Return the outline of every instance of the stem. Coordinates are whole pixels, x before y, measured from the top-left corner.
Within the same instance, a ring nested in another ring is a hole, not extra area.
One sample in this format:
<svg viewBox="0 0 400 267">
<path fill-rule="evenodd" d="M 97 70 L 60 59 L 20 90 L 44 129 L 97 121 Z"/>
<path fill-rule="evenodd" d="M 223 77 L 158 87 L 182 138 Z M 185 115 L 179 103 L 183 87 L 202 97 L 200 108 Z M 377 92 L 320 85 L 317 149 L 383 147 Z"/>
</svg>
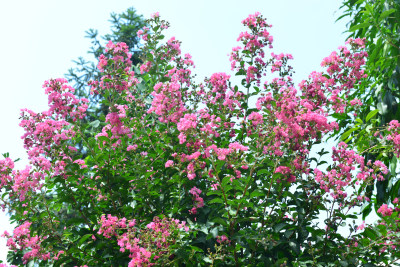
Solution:
<svg viewBox="0 0 400 267">
<path fill-rule="evenodd" d="M 323 250 L 323 255 L 326 255 L 326 251 L 328 235 L 329 227 L 331 227 L 327 225 L 327 227 L 325 237 L 325 242 Z M 327 218 L 331 219 L 334 208 L 334 205 L 336 200 L 334 198 L 331 209 L 329 213 L 329 217 Z"/>
<path fill-rule="evenodd" d="M 265 225 L 266 220 L 265 219 L 264 214 L 266 213 L 267 205 L 268 207 L 267 203 L 269 202 L 266 201 L 266 204 L 264 208 L 262 222 L 262 226 L 260 228 L 260 232 L 261 230 Z M 271 180 L 268 192 L 266 198 L 267 201 L 268 198 L 272 187 L 273 179 L 271 176 Z M 278 160 L 275 164 L 274 169 L 274 173 L 276 169 L 279 162 Z"/>
</svg>

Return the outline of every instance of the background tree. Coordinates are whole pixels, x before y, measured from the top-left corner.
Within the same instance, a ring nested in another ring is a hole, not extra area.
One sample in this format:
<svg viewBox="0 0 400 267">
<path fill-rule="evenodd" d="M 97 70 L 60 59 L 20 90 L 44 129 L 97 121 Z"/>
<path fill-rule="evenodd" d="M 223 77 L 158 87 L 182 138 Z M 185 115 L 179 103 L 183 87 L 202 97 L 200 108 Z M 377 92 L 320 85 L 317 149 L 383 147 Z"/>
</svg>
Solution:
<svg viewBox="0 0 400 267">
<path fill-rule="evenodd" d="M 141 62 L 140 56 L 139 41 L 137 33 L 145 24 L 144 20 L 142 15 L 138 15 L 133 7 L 131 7 L 121 14 L 111 13 L 111 33 L 104 35 L 99 38 L 97 29 L 89 29 L 86 33 L 86 38 L 90 38 L 92 45 L 87 53 L 93 55 L 93 61 L 80 57 L 76 60 L 74 62 L 76 66 L 70 69 L 66 75 L 66 77 L 76 90 L 75 95 L 79 97 L 83 97 L 88 98 L 90 102 L 89 111 L 88 121 L 92 121 L 94 117 L 100 116 L 101 114 L 106 115 L 107 110 L 101 105 L 101 97 L 97 95 L 91 95 L 88 83 L 90 81 L 98 81 L 100 76 L 96 61 L 105 50 L 105 45 L 109 40 L 115 43 L 122 42 L 126 43 L 129 48 L 129 52 L 132 54 L 131 61 L 134 66 Z"/>
<path fill-rule="evenodd" d="M 377 181 L 375 185 L 378 193 L 373 197 L 374 185 L 368 186 L 368 195 L 373 198 L 372 202 L 366 203 L 363 209 L 363 217 L 367 216 L 374 206 L 376 211 L 382 203 L 389 203 L 400 195 L 400 180 L 396 171 L 398 160 L 392 149 L 387 148 L 387 138 L 379 138 L 380 136 L 387 137 L 383 131 L 388 123 L 393 120 L 400 120 L 400 110 L 398 106 L 400 95 L 400 1 L 396 0 L 345 0 L 341 8 L 344 13 L 338 20 L 347 18 L 351 19 L 348 25 L 349 38 L 366 38 L 366 50 L 369 55 L 366 65 L 366 72 L 369 78 L 362 83 L 352 96 L 353 99 L 358 98 L 363 104 L 357 115 L 351 114 L 353 110 L 349 109 L 347 114 L 334 114 L 342 130 L 335 133 L 341 134 L 340 139 L 351 145 L 368 160 L 380 160 L 390 167 L 390 171 L 385 177 L 385 181 Z"/>
</svg>

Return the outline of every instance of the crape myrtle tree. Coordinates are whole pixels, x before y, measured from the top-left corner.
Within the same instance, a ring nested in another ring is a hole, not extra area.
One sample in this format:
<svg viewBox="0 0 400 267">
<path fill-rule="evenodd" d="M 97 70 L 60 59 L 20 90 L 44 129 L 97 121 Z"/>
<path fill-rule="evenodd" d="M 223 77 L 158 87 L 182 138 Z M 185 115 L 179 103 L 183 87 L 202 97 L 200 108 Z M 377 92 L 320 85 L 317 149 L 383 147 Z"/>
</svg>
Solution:
<svg viewBox="0 0 400 267">
<path fill-rule="evenodd" d="M 341 129 L 340 136 L 342 140 L 352 146 L 359 153 L 365 157 L 365 162 L 378 159 L 387 165 L 390 171 L 382 181 L 376 181 L 375 186 L 373 184 L 368 187 L 368 195 L 373 198 L 371 202 L 366 202 L 362 210 L 365 218 L 375 207 L 375 211 L 384 203 L 389 204 L 400 196 L 400 180 L 398 174 L 398 156 L 391 143 L 400 144 L 400 139 L 395 139 L 384 130 L 388 127 L 397 127 L 396 121 L 400 121 L 400 110 L 398 106 L 400 98 L 400 2 L 395 0 L 345 0 L 341 8 L 344 14 L 338 19 L 349 18 L 348 30 L 351 38 L 365 38 L 366 50 L 369 55 L 366 62 L 365 70 L 369 77 L 356 88 L 351 98 L 359 98 L 363 104 L 356 112 L 356 117 L 349 114 L 339 114 L 335 115 Z M 377 195 L 373 196 L 373 190 L 377 190 Z"/>
<path fill-rule="evenodd" d="M 391 205 L 382 205 L 378 211 L 383 216 L 377 225 L 355 224 L 355 209 L 371 199 L 365 193 L 367 187 L 388 173 L 386 166 L 379 160 L 367 162 L 342 142 L 332 149 L 332 164 L 324 163 L 325 151 L 319 151 L 319 158 L 310 158 L 310 150 L 339 125 L 328 117 L 335 113 L 343 113 L 362 104 L 359 100 L 349 99 L 355 85 L 365 77 L 362 67 L 365 62 L 364 39 L 350 39 L 347 44 L 323 60 L 326 72 L 314 72 L 296 88 L 292 81 L 291 54 L 271 54 L 273 38 L 269 31 L 270 26 L 258 12 L 241 21 L 247 29 L 238 36 L 239 46 L 233 48 L 230 57 L 233 73 L 242 78 L 240 85 L 233 85 L 227 73 L 214 73 L 201 84 L 193 82 L 192 68 L 194 64 L 189 54 L 181 54 L 180 43 L 173 37 L 164 43 L 163 31 L 170 26 L 156 12 L 138 34 L 143 39 L 145 60 L 136 74 L 132 69 L 131 55 L 126 44 L 109 42 L 97 65 L 102 78 L 90 82 L 91 92 L 102 97 L 102 104 L 108 107 L 107 115 L 98 118 L 101 129 L 87 136 L 93 127 L 82 122 L 87 112 L 89 100 L 72 95 L 74 89 L 63 79 L 55 79 L 44 82 L 45 93 L 49 96 L 49 110 L 39 113 L 23 109 L 21 125 L 25 131 L 24 138 L 31 164 L 22 170 L 16 170 L 10 157 L 0 160 L 0 169 L 3 207 L 12 212 L 12 220 L 18 224 L 12 233 L 3 233 L 12 252 L 23 251 L 23 264 L 35 262 L 41 265 L 101 266 L 322 266 L 395 265 L 399 257 L 399 206 L 397 198 Z M 65 221 L 57 217 L 57 210 L 67 206 L 79 213 L 75 219 Z M 88 156 L 83 160 L 73 144 L 84 143 Z M 397 139 L 400 135 L 398 125 L 385 129 Z M 349 228 L 349 236 L 339 234 L 343 227 Z M 400 149 L 393 141 L 392 146 L 398 154 Z M 138 89 L 139 79 L 147 85 Z M 323 214 L 325 218 L 323 223 L 317 219 Z M 51 199 L 46 198 L 46 194 L 57 195 Z"/>
</svg>

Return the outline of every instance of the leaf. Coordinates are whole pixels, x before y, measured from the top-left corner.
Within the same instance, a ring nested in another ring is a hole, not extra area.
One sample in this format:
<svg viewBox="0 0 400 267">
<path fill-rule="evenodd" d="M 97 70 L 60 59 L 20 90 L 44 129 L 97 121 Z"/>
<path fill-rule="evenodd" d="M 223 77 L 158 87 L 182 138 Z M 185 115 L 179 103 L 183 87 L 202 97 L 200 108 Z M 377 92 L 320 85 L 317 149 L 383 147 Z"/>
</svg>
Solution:
<svg viewBox="0 0 400 267">
<path fill-rule="evenodd" d="M 79 240 L 77 244 L 78 244 L 78 246 L 82 245 L 88 238 L 92 236 L 92 234 L 87 234 L 85 235 Z"/>
<path fill-rule="evenodd" d="M 370 111 L 367 116 L 366 118 L 366 122 L 367 122 L 376 115 L 379 111 L 380 110 L 376 109 L 371 111 Z"/>
<path fill-rule="evenodd" d="M 372 25 L 368 22 L 366 22 L 356 25 L 352 26 L 349 30 L 351 32 L 353 32 L 359 29 L 371 26 Z"/>
<path fill-rule="evenodd" d="M 100 124 L 100 121 L 98 120 L 96 120 L 90 123 L 90 124 L 93 128 L 97 128 Z"/>
<path fill-rule="evenodd" d="M 218 203 L 222 204 L 225 202 L 220 198 L 215 198 L 208 202 L 209 204 Z"/>
<path fill-rule="evenodd" d="M 209 232 L 209 234 L 207 238 L 208 239 L 212 237 L 216 238 L 218 234 L 218 229 L 219 228 L 216 227 L 212 228 Z"/>
<path fill-rule="evenodd" d="M 400 197 L 399 193 L 400 187 L 400 180 L 398 180 L 391 189 L 390 192 L 391 190 L 390 194 L 392 201 L 397 197 Z"/>
<path fill-rule="evenodd" d="M 151 53 L 147 53 L 146 56 L 148 61 L 153 61 L 153 55 Z"/>
<path fill-rule="evenodd" d="M 298 244 L 292 241 L 290 241 L 289 244 L 290 248 L 297 254 L 301 253 L 300 252 L 300 250 Z"/>
<path fill-rule="evenodd" d="M 226 227 L 228 226 L 228 225 L 227 221 L 220 217 L 215 217 L 217 218 L 212 219 L 212 222 L 214 222 Z"/>
<path fill-rule="evenodd" d="M 349 137 L 351 133 L 359 129 L 359 127 L 356 127 L 352 128 L 344 133 L 342 135 L 340 139 L 343 140 L 344 140 L 348 137 Z"/>
<path fill-rule="evenodd" d="M 361 209 L 362 217 L 363 220 L 365 220 L 365 218 L 369 215 L 372 210 L 372 206 L 371 202 L 367 202 Z"/>
<path fill-rule="evenodd" d="M 373 13 L 373 9 L 372 6 L 367 3 L 365 7 L 368 13 L 369 14 Z"/>
<path fill-rule="evenodd" d="M 286 238 L 288 238 L 292 235 L 294 231 L 292 230 L 287 230 L 287 232 L 286 230 L 284 234 Z"/>
<path fill-rule="evenodd" d="M 385 18 L 396 11 L 395 9 L 389 9 L 391 10 L 387 10 L 383 12 L 382 12 L 379 18 L 379 20 L 381 20 Z"/>
<path fill-rule="evenodd" d="M 237 76 L 246 75 L 246 72 L 242 69 L 241 69 L 234 75 Z"/>
<path fill-rule="evenodd" d="M 265 193 L 263 191 L 259 190 L 257 190 L 253 191 L 250 195 L 250 199 L 256 197 L 260 197 L 265 196 Z"/>
<path fill-rule="evenodd" d="M 397 159 L 397 158 L 394 155 L 390 163 L 390 173 L 393 175 L 391 176 L 396 176 Z"/>
<path fill-rule="evenodd" d="M 274 228 L 275 232 L 280 232 L 283 228 L 287 226 L 288 224 L 284 222 L 277 224 Z"/>
<path fill-rule="evenodd" d="M 108 137 L 104 136 L 100 136 L 96 139 L 99 141 L 102 141 L 108 143 L 110 142 L 110 139 Z"/>
<path fill-rule="evenodd" d="M 366 237 L 370 238 L 371 240 L 375 240 L 377 237 L 378 239 L 378 237 L 377 233 L 370 228 L 366 228 L 362 234 L 363 235 Z"/>
<path fill-rule="evenodd" d="M 262 174 L 264 174 L 270 172 L 266 169 L 262 169 L 258 171 L 257 174 L 258 176 Z"/>
<path fill-rule="evenodd" d="M 387 109 L 387 105 L 381 101 L 379 103 L 378 101 L 377 107 L 379 111 L 379 112 L 381 115 L 385 115 L 388 111 Z"/>
</svg>

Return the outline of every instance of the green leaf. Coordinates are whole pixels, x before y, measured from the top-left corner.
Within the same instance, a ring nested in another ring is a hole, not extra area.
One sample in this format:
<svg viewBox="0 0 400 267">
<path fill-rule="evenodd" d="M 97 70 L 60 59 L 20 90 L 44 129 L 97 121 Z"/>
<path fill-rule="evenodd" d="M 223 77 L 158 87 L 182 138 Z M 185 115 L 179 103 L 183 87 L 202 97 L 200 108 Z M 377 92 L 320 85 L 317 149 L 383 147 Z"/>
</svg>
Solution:
<svg viewBox="0 0 400 267">
<path fill-rule="evenodd" d="M 100 125 L 100 121 L 98 120 L 96 120 L 92 122 L 91 121 L 90 126 L 93 126 L 91 127 L 96 128 Z"/>
<path fill-rule="evenodd" d="M 281 222 L 283 223 L 280 223 L 276 225 L 275 226 L 274 228 L 275 232 L 279 232 L 285 227 L 288 225 L 286 222 Z"/>
<path fill-rule="evenodd" d="M 355 127 L 350 129 L 349 130 L 342 134 L 341 138 L 339 139 L 344 140 L 346 139 L 346 138 L 350 136 L 351 133 L 359 129 L 359 127 Z"/>
<path fill-rule="evenodd" d="M 373 13 L 373 7 L 367 3 L 365 7 L 368 13 L 369 14 Z"/>
<path fill-rule="evenodd" d="M 92 236 L 92 234 L 87 234 L 85 235 L 79 240 L 77 244 L 78 244 L 78 246 L 82 245 L 88 238 Z"/>
<path fill-rule="evenodd" d="M 153 61 L 153 55 L 151 53 L 147 53 L 146 56 L 148 61 Z"/>
<path fill-rule="evenodd" d="M 215 198 L 208 202 L 209 204 L 218 203 L 222 204 L 225 202 L 220 198 Z"/>
<path fill-rule="evenodd" d="M 212 222 L 214 222 L 226 227 L 228 226 L 228 222 L 222 218 L 221 217 L 217 217 L 213 219 L 212 218 Z"/>
<path fill-rule="evenodd" d="M 379 111 L 378 109 L 374 110 L 373 110 L 369 112 L 366 118 L 366 122 L 367 122 L 376 115 Z"/>
<path fill-rule="evenodd" d="M 237 76 L 246 75 L 246 72 L 242 69 L 241 69 L 234 75 Z"/>
<path fill-rule="evenodd" d="M 108 143 L 110 142 L 110 139 L 108 137 L 104 136 L 100 136 L 96 139 L 99 141 L 102 141 Z"/>
<path fill-rule="evenodd" d="M 379 237 L 376 232 L 377 231 L 375 231 L 370 228 L 366 228 L 362 234 L 366 237 L 370 238 L 371 240 L 375 240 Z"/>
<path fill-rule="evenodd" d="M 372 203 L 370 202 L 366 202 L 368 203 L 365 203 L 363 207 L 361 209 L 362 217 L 364 221 L 365 219 L 368 215 L 369 215 L 372 210 Z"/>
<path fill-rule="evenodd" d="M 398 180 L 391 189 L 390 192 L 391 198 L 393 201 L 396 197 L 400 197 L 399 191 L 400 189 L 400 180 Z"/>
<path fill-rule="evenodd" d="M 396 176 L 397 159 L 397 157 L 393 156 L 392 160 L 391 158 L 390 167 L 390 173 L 393 175 L 391 176 Z"/>
<path fill-rule="evenodd" d="M 369 22 L 365 22 L 357 25 L 352 26 L 349 31 L 352 32 L 353 32 L 359 29 L 371 26 L 371 24 Z"/>
<path fill-rule="evenodd" d="M 378 101 L 377 107 L 379 111 L 379 112 L 381 115 L 385 115 L 388 111 L 387 109 L 387 105 L 381 101 L 379 103 Z"/>
<path fill-rule="evenodd" d="M 259 190 L 257 190 L 253 191 L 250 195 L 250 199 L 256 197 L 260 197 L 265 196 L 265 193 L 263 191 Z"/>
<path fill-rule="evenodd" d="M 297 254 L 301 253 L 300 252 L 300 250 L 298 244 L 292 241 L 290 241 L 289 244 L 290 248 Z"/>
<path fill-rule="evenodd" d="M 258 176 L 262 174 L 264 174 L 270 172 L 266 169 L 262 169 L 258 171 L 257 174 Z"/>
<path fill-rule="evenodd" d="M 391 10 L 387 10 L 383 12 L 382 12 L 379 18 L 379 20 L 381 20 L 387 17 L 391 14 L 395 12 L 397 10 L 393 9 L 389 9 Z"/>
</svg>

